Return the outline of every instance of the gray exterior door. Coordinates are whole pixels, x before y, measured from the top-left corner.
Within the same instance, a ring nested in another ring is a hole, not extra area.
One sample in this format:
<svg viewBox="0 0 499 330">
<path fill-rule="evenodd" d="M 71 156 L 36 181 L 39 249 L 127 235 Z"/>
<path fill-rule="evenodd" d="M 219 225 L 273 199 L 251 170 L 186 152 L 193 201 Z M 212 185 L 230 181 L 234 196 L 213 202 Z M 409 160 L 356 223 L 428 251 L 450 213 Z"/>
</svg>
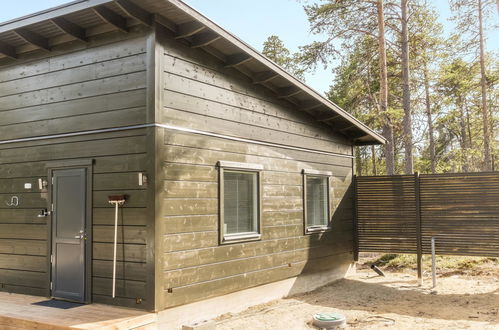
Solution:
<svg viewBox="0 0 499 330">
<path fill-rule="evenodd" d="M 87 215 L 86 186 L 87 188 L 86 168 L 53 170 L 53 181 L 52 200 L 53 206 L 52 229 L 52 297 L 81 302 L 85 301 L 85 227 Z"/>
</svg>

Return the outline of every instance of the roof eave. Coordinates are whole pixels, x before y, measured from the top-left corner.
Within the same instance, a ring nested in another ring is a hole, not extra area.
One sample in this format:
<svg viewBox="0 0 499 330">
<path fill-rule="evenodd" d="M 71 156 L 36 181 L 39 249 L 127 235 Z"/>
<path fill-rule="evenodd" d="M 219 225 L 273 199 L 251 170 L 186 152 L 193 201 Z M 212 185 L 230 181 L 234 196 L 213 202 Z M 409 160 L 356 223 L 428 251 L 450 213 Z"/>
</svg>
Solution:
<svg viewBox="0 0 499 330">
<path fill-rule="evenodd" d="M 248 55 L 272 72 L 274 72 L 292 86 L 291 88 L 297 88 L 323 107 L 325 111 L 329 110 L 340 117 L 342 121 L 347 122 L 353 134 L 356 138 L 352 138 L 352 143 L 356 145 L 381 144 L 385 144 L 386 140 L 379 134 L 375 132 L 341 108 L 301 81 L 267 58 L 255 49 L 202 14 L 180 0 L 161 0 L 177 8 L 190 17 L 195 21 L 199 22 L 212 31 L 228 41 L 243 53 Z M 63 5 L 5 22 L 0 24 L 0 34 L 4 32 L 17 30 L 43 21 L 50 20 L 76 12 L 115 2 L 114 0 L 78 0 Z M 156 17 L 159 24 L 163 23 Z"/>
<path fill-rule="evenodd" d="M 168 2 L 187 13 L 194 19 L 201 22 L 209 28 L 234 44 L 243 51 L 249 53 L 249 55 L 282 76 L 295 86 L 303 90 L 315 99 L 343 117 L 364 133 L 372 137 L 373 141 L 367 144 L 386 144 L 386 139 L 374 131 L 332 102 L 321 95 L 316 91 L 302 82 L 256 50 L 251 46 L 217 24 L 193 8 L 181 1 L 177 0 L 167 0 Z"/>
<path fill-rule="evenodd" d="M 0 33 L 22 28 L 30 25 L 79 11 L 95 7 L 104 4 L 113 2 L 113 0 L 76 0 L 62 5 L 41 11 L 4 22 L 0 22 Z"/>
</svg>

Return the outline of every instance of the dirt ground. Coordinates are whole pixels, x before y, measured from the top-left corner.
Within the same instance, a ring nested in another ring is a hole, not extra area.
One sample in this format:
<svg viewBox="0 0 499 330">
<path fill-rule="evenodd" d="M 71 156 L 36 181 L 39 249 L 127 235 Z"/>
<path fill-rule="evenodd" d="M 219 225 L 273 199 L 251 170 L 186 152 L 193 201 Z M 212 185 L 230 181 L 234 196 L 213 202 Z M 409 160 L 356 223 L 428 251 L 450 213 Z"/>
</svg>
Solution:
<svg viewBox="0 0 499 330">
<path fill-rule="evenodd" d="M 222 316 L 218 321 L 217 329 L 315 329 L 311 324 L 312 315 L 318 312 L 329 311 L 340 313 L 347 317 L 346 329 L 377 329 L 381 328 L 406 329 L 499 329 L 499 266 L 479 275 L 447 273 L 438 276 L 436 289 L 431 289 L 431 278 L 426 276 L 422 287 L 418 286 L 414 273 L 396 273 L 385 270 L 386 277 L 382 277 L 367 269 L 359 269 L 355 275 L 309 293 L 253 307 L 239 314 Z"/>
</svg>

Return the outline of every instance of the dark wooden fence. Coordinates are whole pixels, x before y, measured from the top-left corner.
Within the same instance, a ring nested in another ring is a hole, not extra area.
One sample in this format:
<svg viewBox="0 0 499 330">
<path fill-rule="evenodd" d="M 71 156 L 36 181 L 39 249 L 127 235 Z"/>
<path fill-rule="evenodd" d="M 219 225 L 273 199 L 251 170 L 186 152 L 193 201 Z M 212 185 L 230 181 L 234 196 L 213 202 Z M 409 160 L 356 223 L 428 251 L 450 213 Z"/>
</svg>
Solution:
<svg viewBox="0 0 499 330">
<path fill-rule="evenodd" d="M 356 200 L 357 252 L 410 253 L 418 254 L 431 253 L 430 241 L 433 236 L 436 241 L 436 253 L 442 255 L 499 256 L 499 172 L 487 173 L 446 174 L 362 177 L 355 177 Z"/>
</svg>

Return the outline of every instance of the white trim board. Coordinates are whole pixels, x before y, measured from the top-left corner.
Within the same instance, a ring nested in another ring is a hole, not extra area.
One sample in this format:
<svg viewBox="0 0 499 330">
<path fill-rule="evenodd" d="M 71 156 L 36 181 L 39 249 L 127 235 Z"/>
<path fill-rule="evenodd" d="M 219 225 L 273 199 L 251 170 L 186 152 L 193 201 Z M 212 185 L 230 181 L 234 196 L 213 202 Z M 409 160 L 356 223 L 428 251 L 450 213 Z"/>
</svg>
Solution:
<svg viewBox="0 0 499 330">
<path fill-rule="evenodd" d="M 187 128 L 154 123 L 155 124 L 144 124 L 129 126 L 118 127 L 84 131 L 33 137 L 21 138 L 6 140 L 0 140 L 0 145 L 16 143 L 37 141 L 71 137 L 122 131 L 155 127 L 171 130 L 207 136 L 229 140 L 273 147 L 281 148 L 291 150 L 301 151 L 313 153 L 340 157 L 352 159 L 355 157 L 350 155 L 304 148 L 267 142 L 260 141 L 249 139 L 230 136 Z"/>
</svg>

